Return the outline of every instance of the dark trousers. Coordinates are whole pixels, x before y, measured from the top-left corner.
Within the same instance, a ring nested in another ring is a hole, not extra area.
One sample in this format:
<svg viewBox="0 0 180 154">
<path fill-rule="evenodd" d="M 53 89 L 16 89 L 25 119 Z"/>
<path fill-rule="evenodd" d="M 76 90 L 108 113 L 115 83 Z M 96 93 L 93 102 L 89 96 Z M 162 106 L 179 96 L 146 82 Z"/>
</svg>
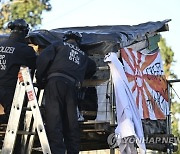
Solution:
<svg viewBox="0 0 180 154">
<path fill-rule="evenodd" d="M 0 123 L 7 123 L 11 108 L 11 107 L 13 100 L 15 88 L 11 87 L 8 87 L 0 86 L 0 102 L 4 109 L 5 115 L 1 115 L 0 118 Z"/>
<path fill-rule="evenodd" d="M 79 145 L 80 141 L 79 128 L 77 114 L 77 92 L 76 88 L 71 81 L 62 77 L 54 77 L 50 79 L 49 80 L 45 88 L 45 124 L 48 138 L 51 150 L 53 154 L 64 154 L 67 149 L 67 154 L 78 154 L 79 152 Z"/>
</svg>

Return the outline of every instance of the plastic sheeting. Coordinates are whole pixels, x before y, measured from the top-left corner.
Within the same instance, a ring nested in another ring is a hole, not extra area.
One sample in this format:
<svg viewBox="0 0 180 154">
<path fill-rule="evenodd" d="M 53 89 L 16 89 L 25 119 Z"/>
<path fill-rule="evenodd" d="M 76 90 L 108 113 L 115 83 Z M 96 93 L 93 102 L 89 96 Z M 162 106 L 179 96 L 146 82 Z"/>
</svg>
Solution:
<svg viewBox="0 0 180 154">
<path fill-rule="evenodd" d="M 103 55 L 109 52 L 113 52 L 117 47 L 117 45 L 121 47 L 122 48 L 147 39 L 149 36 L 162 31 L 168 31 L 167 24 L 170 20 L 163 20 L 165 21 L 149 22 L 133 26 L 127 25 L 123 25 L 101 26 L 96 26 L 76 27 L 60 28 L 49 30 L 50 31 L 44 30 L 40 30 L 32 31 L 27 38 L 29 42 L 39 45 L 44 46 L 57 40 L 62 39 L 63 36 L 65 32 L 69 31 L 73 31 L 78 32 L 82 34 L 82 37 L 81 48 L 89 53 L 99 54 L 103 54 Z"/>
</svg>

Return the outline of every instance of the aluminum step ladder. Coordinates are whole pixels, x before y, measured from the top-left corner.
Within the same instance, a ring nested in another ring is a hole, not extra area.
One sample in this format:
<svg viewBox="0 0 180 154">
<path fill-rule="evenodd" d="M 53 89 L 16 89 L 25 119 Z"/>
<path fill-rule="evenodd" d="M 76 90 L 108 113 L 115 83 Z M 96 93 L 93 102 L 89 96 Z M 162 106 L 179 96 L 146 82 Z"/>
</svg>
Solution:
<svg viewBox="0 0 180 154">
<path fill-rule="evenodd" d="M 35 91 L 31 77 L 30 71 L 28 67 L 21 67 L 18 75 L 18 79 L 12 105 L 8 123 L 6 131 L 3 145 L 1 154 L 13 154 L 13 152 L 17 136 L 17 134 L 22 134 L 21 141 L 21 152 L 19 153 L 26 154 L 31 154 L 34 141 L 35 135 L 38 135 L 42 150 L 44 154 L 51 154 L 51 152 L 44 125 L 39 107 L 40 102 L 42 101 L 41 99 L 37 100 L 37 88 Z M 23 131 L 18 131 L 21 120 L 22 117 L 24 123 L 23 124 Z M 22 109 L 23 111 L 24 107 L 26 108 L 25 113 L 26 114 L 22 114 Z M 38 98 L 42 98 L 42 95 L 41 97 Z"/>
</svg>

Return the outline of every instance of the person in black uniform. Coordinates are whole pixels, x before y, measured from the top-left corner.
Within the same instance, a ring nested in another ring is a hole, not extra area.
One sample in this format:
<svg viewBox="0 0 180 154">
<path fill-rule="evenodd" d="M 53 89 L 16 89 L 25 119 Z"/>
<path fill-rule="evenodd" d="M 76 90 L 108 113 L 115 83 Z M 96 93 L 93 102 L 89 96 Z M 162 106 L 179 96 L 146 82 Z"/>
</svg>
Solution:
<svg viewBox="0 0 180 154">
<path fill-rule="evenodd" d="M 64 154 L 66 150 L 68 154 L 79 154 L 80 135 L 78 122 L 77 109 L 77 95 L 78 89 L 82 83 L 86 74 L 93 74 L 96 70 L 96 66 L 95 62 L 90 59 L 86 54 L 86 53 L 79 49 L 78 45 L 81 39 L 81 34 L 70 31 L 64 35 L 64 39 L 54 43 L 44 49 L 37 59 L 37 83 L 41 85 L 44 77 L 48 78 L 47 79 L 47 83 L 45 86 L 45 124 L 48 138 L 51 150 L 53 154 Z"/>
<path fill-rule="evenodd" d="M 24 19 L 17 19 L 8 23 L 8 28 L 12 29 L 11 30 L 11 33 L 8 39 L 0 43 L 0 102 L 4 109 L 5 114 L 0 116 L 0 123 L 6 123 L 8 119 L 12 103 L 16 85 L 18 73 L 20 68 L 20 66 L 24 65 L 29 67 L 30 69 L 34 70 L 36 65 L 36 56 L 35 52 L 32 47 L 28 46 L 28 45 L 25 40 L 26 35 L 27 35 L 29 30 L 29 26 Z"/>
</svg>

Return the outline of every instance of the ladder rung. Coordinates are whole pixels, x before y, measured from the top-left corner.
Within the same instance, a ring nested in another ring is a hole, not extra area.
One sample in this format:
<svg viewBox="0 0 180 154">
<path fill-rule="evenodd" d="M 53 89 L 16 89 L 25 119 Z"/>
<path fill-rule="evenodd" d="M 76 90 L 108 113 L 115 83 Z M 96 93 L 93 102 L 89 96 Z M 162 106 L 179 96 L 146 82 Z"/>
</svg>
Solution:
<svg viewBox="0 0 180 154">
<path fill-rule="evenodd" d="M 30 107 L 23 107 L 23 111 L 32 111 Z"/>
<path fill-rule="evenodd" d="M 22 135 L 35 135 L 37 133 L 34 132 L 22 131 L 21 130 L 17 132 L 17 134 Z M 5 134 L 7 132 L 5 131 L 0 131 L 0 134 Z"/>
<path fill-rule="evenodd" d="M 36 133 L 35 132 L 31 132 L 19 130 L 17 133 L 17 134 L 24 135 L 35 135 Z"/>
<path fill-rule="evenodd" d="M 94 124 L 92 125 L 101 124 L 109 124 L 109 122 L 104 122 L 90 121 L 82 121 L 84 122 L 79 122 L 82 126 L 82 124 L 85 125 L 91 125 Z"/>
<path fill-rule="evenodd" d="M 0 134 L 5 134 L 6 131 L 0 131 Z"/>
<path fill-rule="evenodd" d="M 84 129 L 86 130 L 82 130 L 82 132 L 105 132 L 105 130 L 103 129 Z"/>
<path fill-rule="evenodd" d="M 23 107 L 23 111 L 32 111 L 30 107 Z M 42 109 L 40 106 L 38 107 L 41 109 Z"/>
<path fill-rule="evenodd" d="M 7 126 L 7 124 L 0 124 L 0 126 Z"/>
</svg>

